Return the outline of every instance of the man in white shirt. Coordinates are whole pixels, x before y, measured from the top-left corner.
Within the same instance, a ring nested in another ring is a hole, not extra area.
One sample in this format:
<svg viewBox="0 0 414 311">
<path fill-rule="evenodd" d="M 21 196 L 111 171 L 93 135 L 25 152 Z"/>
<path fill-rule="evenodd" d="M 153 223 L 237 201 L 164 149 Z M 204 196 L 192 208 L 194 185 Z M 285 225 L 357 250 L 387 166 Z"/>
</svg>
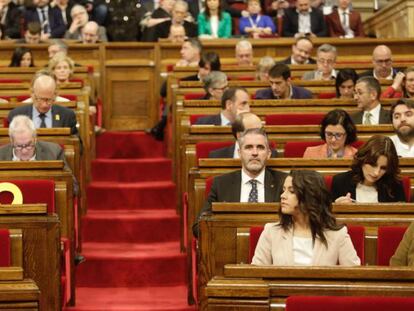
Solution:
<svg viewBox="0 0 414 311">
<path fill-rule="evenodd" d="M 390 137 L 394 144 L 397 151 L 398 156 L 403 157 L 414 157 L 414 102 L 410 100 L 406 99 L 400 99 L 395 103 L 393 104 L 391 110 L 392 124 L 396 133 L 397 134 Z"/>
<path fill-rule="evenodd" d="M 398 70 L 392 67 L 393 62 L 392 53 L 389 47 L 385 45 L 378 45 L 373 51 L 372 57 L 373 69 L 364 72 L 360 74 L 360 77 L 368 76 L 372 76 L 380 80 L 380 79 L 393 80 Z"/>
<path fill-rule="evenodd" d="M 391 122 L 390 115 L 389 111 L 382 108 L 380 102 L 381 86 L 378 80 L 373 77 L 367 76 L 359 79 L 356 84 L 355 89 L 354 95 L 354 99 L 358 107 L 361 111 L 350 116 L 355 124 L 373 125 L 382 124 L 388 124 Z"/>
</svg>

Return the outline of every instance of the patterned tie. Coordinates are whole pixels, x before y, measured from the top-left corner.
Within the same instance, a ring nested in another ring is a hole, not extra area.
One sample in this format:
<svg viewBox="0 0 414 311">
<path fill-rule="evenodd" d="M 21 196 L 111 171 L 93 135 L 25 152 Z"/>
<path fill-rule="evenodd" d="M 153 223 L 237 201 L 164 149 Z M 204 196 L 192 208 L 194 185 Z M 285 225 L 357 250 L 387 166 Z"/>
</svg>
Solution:
<svg viewBox="0 0 414 311">
<path fill-rule="evenodd" d="M 372 119 L 371 121 L 372 114 L 369 112 L 365 114 L 364 120 L 363 124 L 366 125 L 371 125 L 372 123 Z"/>
<path fill-rule="evenodd" d="M 46 125 L 45 120 L 46 116 L 45 113 L 40 113 L 39 116 L 40 120 L 41 118 L 40 128 L 46 128 Z"/>
<path fill-rule="evenodd" d="M 43 7 L 41 10 L 42 20 L 42 24 L 43 32 L 45 33 L 49 33 L 49 28 L 48 21 L 45 10 Z"/>
<path fill-rule="evenodd" d="M 248 202 L 251 203 L 249 202 L 257 203 L 258 201 L 258 195 L 257 184 L 257 180 L 252 179 L 249 181 L 252 186 L 251 190 L 249 194 Z"/>
</svg>

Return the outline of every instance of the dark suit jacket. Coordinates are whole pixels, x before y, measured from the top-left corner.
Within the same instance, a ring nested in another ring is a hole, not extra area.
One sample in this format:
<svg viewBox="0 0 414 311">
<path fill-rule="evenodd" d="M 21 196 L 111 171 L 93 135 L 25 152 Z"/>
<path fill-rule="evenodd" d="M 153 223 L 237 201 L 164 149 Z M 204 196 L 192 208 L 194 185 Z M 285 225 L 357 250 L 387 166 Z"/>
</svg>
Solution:
<svg viewBox="0 0 414 311">
<path fill-rule="evenodd" d="M 330 37 L 336 37 L 345 36 L 345 32 L 342 26 L 339 15 L 337 9 L 332 12 L 332 13 L 325 17 Z M 351 10 L 349 14 L 349 24 L 350 28 L 354 33 L 354 37 L 365 37 L 363 26 L 360 13 L 355 11 Z"/>
<path fill-rule="evenodd" d="M 309 99 L 313 98 L 312 93 L 308 90 L 304 88 L 295 86 L 292 85 L 292 99 Z M 255 95 L 255 99 L 279 99 L 275 97 L 271 88 L 266 88 L 268 89 L 262 89 L 257 91 Z"/>
<path fill-rule="evenodd" d="M 204 206 L 199 215 L 196 222 L 193 227 L 193 233 L 197 238 L 199 229 L 198 226 L 199 219 L 202 215 L 211 213 L 211 206 L 212 202 L 240 202 L 241 190 L 241 170 L 237 170 L 214 178 L 210 192 Z M 280 197 L 282 190 L 283 184 L 286 174 L 284 173 L 266 168 L 265 173 L 265 202 L 280 202 Z"/>
<path fill-rule="evenodd" d="M 285 59 L 277 63 L 290 65 L 292 64 L 291 60 L 291 56 L 290 56 Z M 312 58 L 309 58 L 309 60 L 308 64 L 316 64 L 316 60 Z"/>
<path fill-rule="evenodd" d="M 48 11 L 48 15 L 49 25 L 51 32 L 51 38 L 62 38 L 66 30 L 66 25 L 64 24 L 60 9 L 56 7 L 53 8 L 49 6 Z M 25 27 L 27 30 L 27 24 L 31 22 L 39 22 L 40 24 L 40 19 L 36 8 L 32 8 L 25 11 L 24 15 L 25 23 Z"/>
<path fill-rule="evenodd" d="M 351 198 L 356 199 L 356 183 L 352 179 L 353 174 L 352 170 L 347 172 L 341 173 L 334 176 L 332 182 L 332 198 L 334 202 L 338 197 L 345 196 L 348 192 L 351 194 Z M 394 198 L 388 195 L 387 191 L 378 191 L 378 202 L 405 202 L 406 200 L 403 186 L 401 181 L 394 190 Z"/>
<path fill-rule="evenodd" d="M 221 124 L 221 115 L 219 114 L 215 115 L 213 115 L 205 116 L 198 118 L 196 122 L 194 123 L 197 125 L 213 125 L 220 126 Z"/>
<path fill-rule="evenodd" d="M 372 77 L 374 76 L 373 71 L 373 69 L 371 69 L 366 71 L 365 71 L 359 74 L 359 77 L 372 76 Z M 395 76 L 400 70 L 396 68 L 391 69 L 393 70 L 392 73 L 392 77 L 395 78 Z"/>
<path fill-rule="evenodd" d="M 235 148 L 235 144 L 232 145 L 227 147 L 220 148 L 215 150 L 213 150 L 209 153 L 208 158 L 233 158 Z M 271 157 L 273 158 L 277 158 L 277 151 L 274 149 L 272 149 L 271 152 Z"/>
<path fill-rule="evenodd" d="M 52 108 L 52 127 L 67 127 L 71 128 L 71 134 L 77 134 L 78 132 L 76 125 L 76 118 L 75 114 L 71 109 L 57 105 L 58 104 L 53 104 L 51 110 Z M 17 107 L 9 112 L 8 119 L 10 123 L 15 116 L 20 115 L 25 115 L 32 119 L 33 109 L 33 104 Z"/>
<path fill-rule="evenodd" d="M 13 1 L 8 4 L 8 8 L 7 13 L 5 17 L 4 30 L 4 36 L 13 39 L 20 38 L 21 36 L 20 27 L 21 11 L 18 7 Z"/>
<path fill-rule="evenodd" d="M 154 33 L 153 34 L 152 41 L 156 42 L 160 38 L 168 38 L 170 30 L 171 24 L 172 24 L 171 19 L 167 21 L 163 22 L 153 27 L 155 27 L 156 28 Z M 185 30 L 185 33 L 187 37 L 197 37 L 198 33 L 197 25 L 193 23 L 186 21 L 185 20 L 183 25 Z"/>
<path fill-rule="evenodd" d="M 381 107 L 379 119 L 379 124 L 390 124 L 391 122 L 391 118 L 390 111 L 388 110 L 386 110 Z M 363 111 L 360 111 L 351 115 L 351 118 L 355 124 L 362 124 L 363 120 L 362 121 L 363 115 Z"/>
<path fill-rule="evenodd" d="M 287 37 L 292 37 L 298 32 L 299 24 L 299 16 L 295 8 L 289 8 L 285 10 L 285 14 L 283 17 L 283 29 L 282 36 Z M 326 37 L 328 34 L 327 28 L 324 17 L 323 12 L 318 9 L 312 9 L 310 14 L 311 26 L 311 31 L 318 37 Z"/>
<path fill-rule="evenodd" d="M 58 144 L 50 142 L 38 141 L 36 143 L 36 160 L 42 161 L 51 160 L 61 160 L 65 161 L 65 168 L 69 169 L 65 160 L 64 156 L 64 152 L 62 148 Z M 0 161 L 12 161 L 13 157 L 13 148 L 11 144 L 8 144 L 0 147 Z"/>
</svg>

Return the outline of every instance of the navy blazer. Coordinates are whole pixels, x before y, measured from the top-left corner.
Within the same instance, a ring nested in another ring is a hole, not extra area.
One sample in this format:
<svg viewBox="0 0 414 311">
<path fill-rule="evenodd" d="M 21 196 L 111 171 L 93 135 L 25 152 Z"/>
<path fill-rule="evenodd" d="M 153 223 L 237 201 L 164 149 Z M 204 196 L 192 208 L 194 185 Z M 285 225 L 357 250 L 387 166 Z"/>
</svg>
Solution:
<svg viewBox="0 0 414 311">
<path fill-rule="evenodd" d="M 213 125 L 220 126 L 221 124 L 221 115 L 220 113 L 216 115 L 214 115 L 204 116 L 197 119 L 195 123 L 197 125 Z"/>
<path fill-rule="evenodd" d="M 299 23 L 299 15 L 295 8 L 290 8 L 286 9 L 283 18 L 283 28 L 282 37 L 294 37 L 295 34 L 298 33 Z M 328 32 L 323 13 L 321 10 L 312 8 L 312 11 L 310 12 L 311 28 L 311 32 L 313 33 L 318 37 L 324 37 L 328 36 Z"/>
<path fill-rule="evenodd" d="M 281 64 L 285 64 L 290 65 L 292 64 L 291 60 L 291 56 L 290 56 L 285 59 L 277 63 Z M 316 64 L 316 60 L 310 57 L 308 60 L 308 64 Z"/>
<path fill-rule="evenodd" d="M 5 17 L 4 32 L 4 36 L 8 38 L 15 39 L 17 39 L 21 37 L 20 25 L 21 14 L 22 16 L 21 11 L 17 5 L 13 2 L 10 2 L 7 7 L 8 7 L 7 13 Z"/>
<path fill-rule="evenodd" d="M 66 26 L 64 23 L 60 9 L 57 7 L 52 7 L 48 6 L 48 17 L 49 25 L 51 33 L 51 38 L 62 38 L 66 30 Z M 26 10 L 24 14 L 24 21 L 25 29 L 27 29 L 27 24 L 31 22 L 36 22 L 40 23 L 40 18 L 36 9 L 37 8 L 32 8 Z"/>
<path fill-rule="evenodd" d="M 294 86 L 292 84 L 292 99 L 312 99 L 313 97 L 312 92 L 302 87 Z M 266 88 L 268 89 L 262 89 L 257 91 L 255 95 L 255 99 L 280 99 L 275 97 L 271 88 Z"/>
</svg>

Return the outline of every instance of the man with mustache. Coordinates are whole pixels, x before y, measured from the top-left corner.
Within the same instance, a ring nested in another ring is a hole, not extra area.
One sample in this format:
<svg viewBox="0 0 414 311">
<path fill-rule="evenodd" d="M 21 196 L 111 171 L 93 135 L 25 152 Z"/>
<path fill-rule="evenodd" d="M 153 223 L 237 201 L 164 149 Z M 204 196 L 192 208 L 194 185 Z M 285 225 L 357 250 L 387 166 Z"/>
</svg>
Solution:
<svg viewBox="0 0 414 311">
<path fill-rule="evenodd" d="M 398 156 L 403 157 L 414 157 L 414 101 L 406 99 L 401 99 L 392 105 L 391 111 L 392 123 L 396 134 L 390 137 L 394 144 L 397 151 Z"/>
<path fill-rule="evenodd" d="M 211 206 L 213 202 L 249 202 L 253 203 L 264 202 L 279 202 L 283 182 L 286 176 L 284 173 L 266 168 L 266 164 L 271 155 L 271 152 L 266 134 L 263 128 L 255 128 L 247 130 L 240 135 L 238 142 L 240 147 L 239 152 L 242 168 L 239 170 L 225 174 L 214 178 L 210 192 L 203 208 L 196 222 L 193 227 L 193 233 L 197 238 L 199 231 L 198 223 L 201 216 L 211 213 Z"/>
</svg>

